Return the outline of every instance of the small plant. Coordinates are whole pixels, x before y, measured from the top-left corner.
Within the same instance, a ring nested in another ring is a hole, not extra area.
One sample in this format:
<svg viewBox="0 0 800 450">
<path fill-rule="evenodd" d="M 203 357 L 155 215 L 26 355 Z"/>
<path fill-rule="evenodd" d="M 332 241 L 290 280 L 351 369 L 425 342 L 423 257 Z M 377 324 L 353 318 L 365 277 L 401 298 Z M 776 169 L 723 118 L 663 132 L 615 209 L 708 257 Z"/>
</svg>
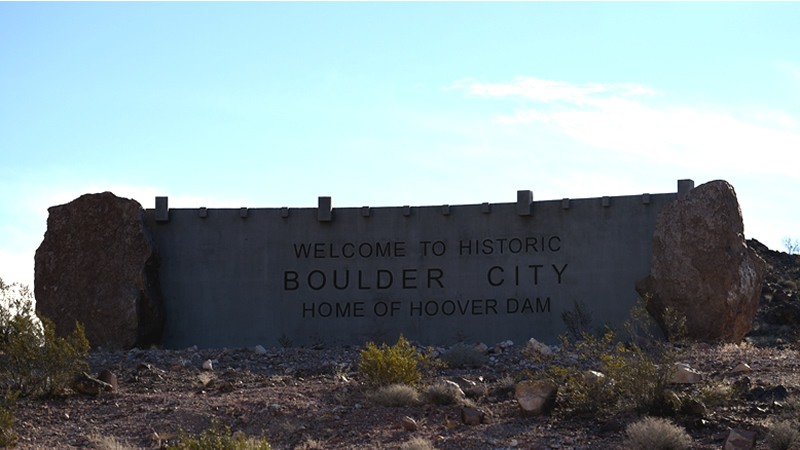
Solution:
<svg viewBox="0 0 800 450">
<path fill-rule="evenodd" d="M 787 253 L 791 255 L 800 253 L 800 240 L 791 238 L 787 236 L 783 238 L 782 242 L 787 251 Z"/>
<path fill-rule="evenodd" d="M 18 394 L 6 391 L 4 397 L 0 397 L 0 447 L 4 448 L 13 446 L 16 442 L 17 436 L 13 429 L 13 426 L 16 420 L 13 413 L 14 405 Z"/>
<path fill-rule="evenodd" d="M 516 387 L 517 381 L 513 376 L 507 374 L 497 380 L 494 384 L 491 390 L 491 395 L 500 396 L 509 396 L 514 392 Z"/>
<path fill-rule="evenodd" d="M 87 437 L 88 440 L 91 447 L 100 450 L 135 450 L 137 447 L 126 444 L 113 437 L 94 434 Z"/>
<path fill-rule="evenodd" d="M 9 300 L 9 292 L 15 292 L 10 297 L 9 308 L 0 307 L 0 389 L 6 389 L 17 392 L 22 396 L 38 395 L 49 396 L 61 393 L 69 385 L 76 375 L 89 369 L 86 362 L 89 346 L 82 327 L 78 322 L 73 333 L 66 338 L 57 337 L 53 323 L 44 317 L 37 317 L 33 311 L 33 295 L 27 287 L 16 284 L 8 285 L 0 281 L 0 289 L 5 300 Z"/>
<path fill-rule="evenodd" d="M 360 351 L 359 373 L 363 375 L 370 386 L 384 386 L 396 383 L 414 385 L 420 381 L 421 374 L 418 364 L 422 355 L 401 335 L 395 345 L 389 346 L 384 343 L 379 348 L 374 342 L 368 342 L 365 348 Z"/>
<path fill-rule="evenodd" d="M 324 450 L 325 448 L 324 444 L 321 442 L 307 437 L 305 441 L 300 444 L 295 446 L 293 450 Z"/>
<path fill-rule="evenodd" d="M 440 356 L 440 358 L 449 368 L 477 368 L 482 366 L 488 361 L 488 357 L 472 346 L 460 343 L 452 347 Z"/>
<path fill-rule="evenodd" d="M 701 387 L 698 395 L 700 400 L 705 404 L 710 406 L 721 405 L 730 401 L 734 396 L 734 392 L 731 384 L 719 383 L 714 384 Z"/>
<path fill-rule="evenodd" d="M 587 310 L 585 304 L 580 301 L 574 301 L 572 310 L 566 310 L 562 312 L 561 317 L 566 327 L 568 335 L 574 340 L 579 340 L 585 334 L 587 334 L 592 321 L 591 313 Z"/>
<path fill-rule="evenodd" d="M 419 392 L 414 387 L 404 384 L 394 384 L 383 386 L 368 394 L 368 398 L 372 401 L 382 406 L 395 407 L 412 406 L 421 403 Z"/>
<path fill-rule="evenodd" d="M 284 332 L 278 339 L 278 343 L 284 348 L 289 348 L 293 347 L 293 342 Z"/>
<path fill-rule="evenodd" d="M 689 448 L 692 442 L 691 438 L 684 429 L 663 418 L 647 417 L 631 424 L 626 428 L 627 444 L 626 448 L 633 450 L 683 450 Z"/>
<path fill-rule="evenodd" d="M 436 450 L 436 448 L 429 440 L 419 437 L 415 437 L 405 442 L 400 446 L 400 450 Z"/>
<path fill-rule="evenodd" d="M 797 428 L 796 425 L 788 421 L 783 421 L 772 424 L 766 437 L 766 442 L 770 450 L 788 450 L 795 447 L 796 444 L 800 444 L 800 432 Z"/>
<path fill-rule="evenodd" d="M 204 431 L 196 438 L 192 437 L 181 431 L 177 443 L 167 447 L 168 449 L 183 450 L 270 450 L 272 446 L 264 439 L 256 439 L 248 438 L 244 433 L 240 432 L 232 433 L 230 427 L 226 425 L 223 426 L 217 421 L 213 419 L 211 428 Z"/>
</svg>

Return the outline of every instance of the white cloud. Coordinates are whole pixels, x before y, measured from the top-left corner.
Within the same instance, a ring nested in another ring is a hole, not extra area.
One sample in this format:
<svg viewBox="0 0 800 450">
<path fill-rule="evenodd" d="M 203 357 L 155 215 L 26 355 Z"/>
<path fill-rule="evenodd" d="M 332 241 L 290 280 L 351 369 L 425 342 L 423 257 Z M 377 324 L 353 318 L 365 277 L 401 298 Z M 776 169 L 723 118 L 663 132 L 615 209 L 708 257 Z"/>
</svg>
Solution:
<svg viewBox="0 0 800 450">
<path fill-rule="evenodd" d="M 580 105 L 594 105 L 609 97 L 620 97 L 624 98 L 656 93 L 643 85 L 628 83 L 615 83 L 611 84 L 593 83 L 575 84 L 562 81 L 549 80 L 527 77 L 518 77 L 511 83 L 482 83 L 472 80 L 460 80 L 453 84 L 453 88 L 467 90 L 469 94 L 481 97 L 518 97 L 537 102 L 565 102 Z"/>
<path fill-rule="evenodd" d="M 589 83 L 579 84 L 532 78 L 518 78 L 508 83 L 483 83 L 473 80 L 456 82 L 452 87 L 465 90 L 471 96 L 517 100 L 512 110 L 495 116 L 495 122 L 506 126 L 523 127 L 529 124 L 540 124 L 586 146 L 610 151 L 637 155 L 656 164 L 670 163 L 690 169 L 700 166 L 714 166 L 721 172 L 754 172 L 786 175 L 795 173 L 800 163 L 800 121 L 785 112 L 763 110 L 755 114 L 740 114 L 733 110 L 704 108 L 690 105 L 670 106 L 647 101 L 657 92 L 643 85 L 627 83 Z"/>
</svg>

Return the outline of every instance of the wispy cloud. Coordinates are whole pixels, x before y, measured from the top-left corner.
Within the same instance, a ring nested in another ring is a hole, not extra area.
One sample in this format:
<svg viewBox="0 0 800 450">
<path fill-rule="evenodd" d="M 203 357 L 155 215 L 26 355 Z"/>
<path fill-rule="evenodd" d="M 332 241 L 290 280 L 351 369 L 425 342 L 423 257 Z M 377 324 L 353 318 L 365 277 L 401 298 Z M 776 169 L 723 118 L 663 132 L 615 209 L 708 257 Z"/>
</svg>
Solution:
<svg viewBox="0 0 800 450">
<path fill-rule="evenodd" d="M 466 90 L 470 95 L 481 97 L 518 97 L 537 102 L 564 102 L 579 105 L 598 105 L 610 98 L 626 98 L 656 93 L 644 85 L 629 83 L 613 83 L 609 84 L 595 83 L 589 83 L 577 84 L 554 80 L 549 80 L 527 77 L 518 77 L 514 81 L 505 83 L 483 83 L 469 79 L 456 81 L 451 88 Z"/>
<path fill-rule="evenodd" d="M 473 80 L 460 80 L 451 86 L 466 92 L 468 96 L 515 100 L 508 112 L 503 112 L 494 117 L 497 123 L 509 126 L 523 127 L 527 124 L 539 124 L 589 147 L 642 156 L 655 163 L 669 162 L 690 167 L 713 165 L 724 171 L 750 171 L 786 175 L 794 174 L 800 162 L 800 131 L 797 118 L 780 111 L 741 112 L 723 107 L 712 108 L 689 105 L 670 105 L 668 96 L 644 85 L 631 83 L 579 83 L 531 78 L 517 78 L 509 82 L 481 82 Z M 781 119 L 773 122 L 763 120 L 769 117 Z M 660 101 L 651 101 L 656 94 Z"/>
</svg>

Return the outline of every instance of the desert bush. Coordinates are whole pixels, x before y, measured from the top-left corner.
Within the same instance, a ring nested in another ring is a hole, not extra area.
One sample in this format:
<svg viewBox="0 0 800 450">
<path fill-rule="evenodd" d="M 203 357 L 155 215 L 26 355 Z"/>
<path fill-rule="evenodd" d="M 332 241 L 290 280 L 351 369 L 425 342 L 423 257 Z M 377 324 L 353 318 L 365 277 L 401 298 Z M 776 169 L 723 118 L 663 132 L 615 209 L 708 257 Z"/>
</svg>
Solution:
<svg viewBox="0 0 800 450">
<path fill-rule="evenodd" d="M 795 445 L 800 444 L 800 431 L 798 431 L 796 424 L 788 421 L 782 421 L 772 424 L 770 427 L 766 437 L 766 442 L 770 450 L 788 450 L 794 448 L 796 448 Z"/>
<path fill-rule="evenodd" d="M 368 342 L 360 352 L 360 360 L 358 368 L 359 373 L 364 376 L 367 384 L 374 386 L 384 386 L 392 384 L 403 384 L 414 385 L 420 381 L 421 373 L 418 364 L 422 357 L 418 351 L 401 335 L 395 345 L 389 346 L 385 343 L 378 347 L 374 342 Z"/>
<path fill-rule="evenodd" d="M 561 336 L 561 351 L 550 355 L 538 355 L 539 358 L 545 359 L 542 369 L 535 373 L 533 378 L 550 379 L 559 386 L 559 393 L 563 401 L 578 412 L 596 412 L 602 409 L 609 409 L 618 401 L 620 385 L 613 378 L 607 375 L 611 372 L 621 373 L 621 366 L 624 362 L 619 355 L 620 348 L 614 344 L 615 332 L 608 330 L 600 338 L 583 332 L 581 341 L 573 342 L 566 336 Z M 594 370 L 603 374 L 603 376 L 590 376 L 588 370 Z"/>
<path fill-rule="evenodd" d="M 392 385 L 383 386 L 368 394 L 368 398 L 379 405 L 393 407 L 412 406 L 421 403 L 420 394 L 417 389 L 406 384 L 390 384 Z"/>
<path fill-rule="evenodd" d="M 631 424 L 626 429 L 627 440 L 625 448 L 633 450 L 681 450 L 689 448 L 692 442 L 691 438 L 685 430 L 665 418 L 647 417 Z"/>
<path fill-rule="evenodd" d="M 488 361 L 488 357 L 472 346 L 460 343 L 452 347 L 441 355 L 440 358 L 449 368 L 478 368 L 482 366 Z"/>
<path fill-rule="evenodd" d="M 533 373 L 531 377 L 549 379 L 560 386 L 559 395 L 563 402 L 579 412 L 592 413 L 600 411 L 610 411 L 619 406 L 631 407 L 640 412 L 662 414 L 672 406 L 664 404 L 665 395 L 677 356 L 673 343 L 654 338 L 652 334 L 655 325 L 642 305 L 638 304 L 632 309 L 631 318 L 624 324 L 631 341 L 621 342 L 613 329 L 607 327 L 605 332 L 598 335 L 583 332 L 579 340 L 573 341 L 567 336 L 561 336 L 561 351 L 548 355 L 534 355 L 541 368 Z M 680 336 L 680 320 L 669 318 L 677 323 L 675 337 Z M 603 375 L 592 374 L 590 370 Z"/>
<path fill-rule="evenodd" d="M 211 428 L 202 432 L 198 437 L 192 437 L 182 431 L 179 434 L 178 442 L 167 447 L 168 449 L 183 450 L 270 450 L 271 446 L 265 438 L 258 439 L 248 438 L 243 432 L 232 433 L 230 427 L 226 425 L 220 425 L 219 421 L 213 420 Z"/>
<path fill-rule="evenodd" d="M 33 296 L 28 288 L 20 285 L 6 285 L 0 279 L 0 289 L 4 292 L 3 296 L 9 301 L 7 293 L 13 289 L 19 294 L 13 296 L 7 306 L 0 306 L 0 388 L 18 392 L 21 396 L 38 395 L 48 396 L 61 393 L 71 382 L 77 374 L 88 369 L 86 361 L 89 345 L 82 326 L 77 322 L 74 332 L 66 338 L 57 337 L 53 323 L 44 317 L 36 316 L 33 310 Z"/>
<path fill-rule="evenodd" d="M 18 394 L 6 391 L 3 397 L 0 397 L 0 447 L 4 448 L 13 446 L 17 440 L 17 436 L 13 429 L 13 426 L 16 420 L 14 414 L 14 405 Z"/>
</svg>

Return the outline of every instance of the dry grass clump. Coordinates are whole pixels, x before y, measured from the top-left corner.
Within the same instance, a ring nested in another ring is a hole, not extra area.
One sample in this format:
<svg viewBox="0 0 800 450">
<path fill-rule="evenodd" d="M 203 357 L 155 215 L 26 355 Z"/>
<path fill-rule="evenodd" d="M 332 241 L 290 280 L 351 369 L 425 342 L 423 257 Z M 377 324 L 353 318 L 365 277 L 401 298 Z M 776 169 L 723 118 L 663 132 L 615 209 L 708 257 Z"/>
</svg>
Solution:
<svg viewBox="0 0 800 450">
<path fill-rule="evenodd" d="M 294 450 L 324 450 L 325 446 L 319 441 L 310 438 L 306 438 L 306 440 L 294 447 Z"/>
<path fill-rule="evenodd" d="M 683 450 L 688 449 L 692 442 L 691 438 L 685 430 L 666 419 L 654 417 L 647 417 L 639 421 L 629 425 L 626 430 L 627 437 L 626 444 L 626 448 L 633 450 Z"/>
<path fill-rule="evenodd" d="M 517 381 L 513 376 L 509 375 L 505 375 L 497 380 L 494 384 L 491 390 L 491 394 L 497 396 L 509 396 L 514 393 L 516 387 Z"/>
<path fill-rule="evenodd" d="M 404 384 L 399 383 L 381 387 L 367 394 L 369 399 L 373 402 L 383 406 L 392 407 L 414 406 L 421 403 L 420 393 L 414 387 Z"/>
<path fill-rule="evenodd" d="M 415 437 L 405 442 L 400 446 L 400 450 L 436 450 L 436 448 L 429 440 L 419 437 Z"/>
<path fill-rule="evenodd" d="M 789 421 L 782 421 L 772 424 L 766 437 L 766 442 L 770 450 L 788 450 L 793 448 L 797 448 L 796 445 L 800 444 L 800 431 L 798 431 L 796 424 Z"/>
<path fill-rule="evenodd" d="M 468 406 L 473 406 L 473 402 L 466 398 L 462 389 L 455 382 L 445 382 L 443 381 L 427 386 L 424 390 L 425 397 L 428 402 L 437 405 L 453 405 L 460 404 Z"/>
<path fill-rule="evenodd" d="M 721 405 L 730 401 L 734 396 L 733 387 L 729 384 L 720 382 L 701 387 L 698 394 L 700 401 L 709 406 Z"/>
<path fill-rule="evenodd" d="M 93 434 L 87 437 L 90 447 L 100 450 L 134 450 L 138 448 L 121 442 L 115 438 L 110 436 L 106 436 L 95 434 Z"/>
</svg>

